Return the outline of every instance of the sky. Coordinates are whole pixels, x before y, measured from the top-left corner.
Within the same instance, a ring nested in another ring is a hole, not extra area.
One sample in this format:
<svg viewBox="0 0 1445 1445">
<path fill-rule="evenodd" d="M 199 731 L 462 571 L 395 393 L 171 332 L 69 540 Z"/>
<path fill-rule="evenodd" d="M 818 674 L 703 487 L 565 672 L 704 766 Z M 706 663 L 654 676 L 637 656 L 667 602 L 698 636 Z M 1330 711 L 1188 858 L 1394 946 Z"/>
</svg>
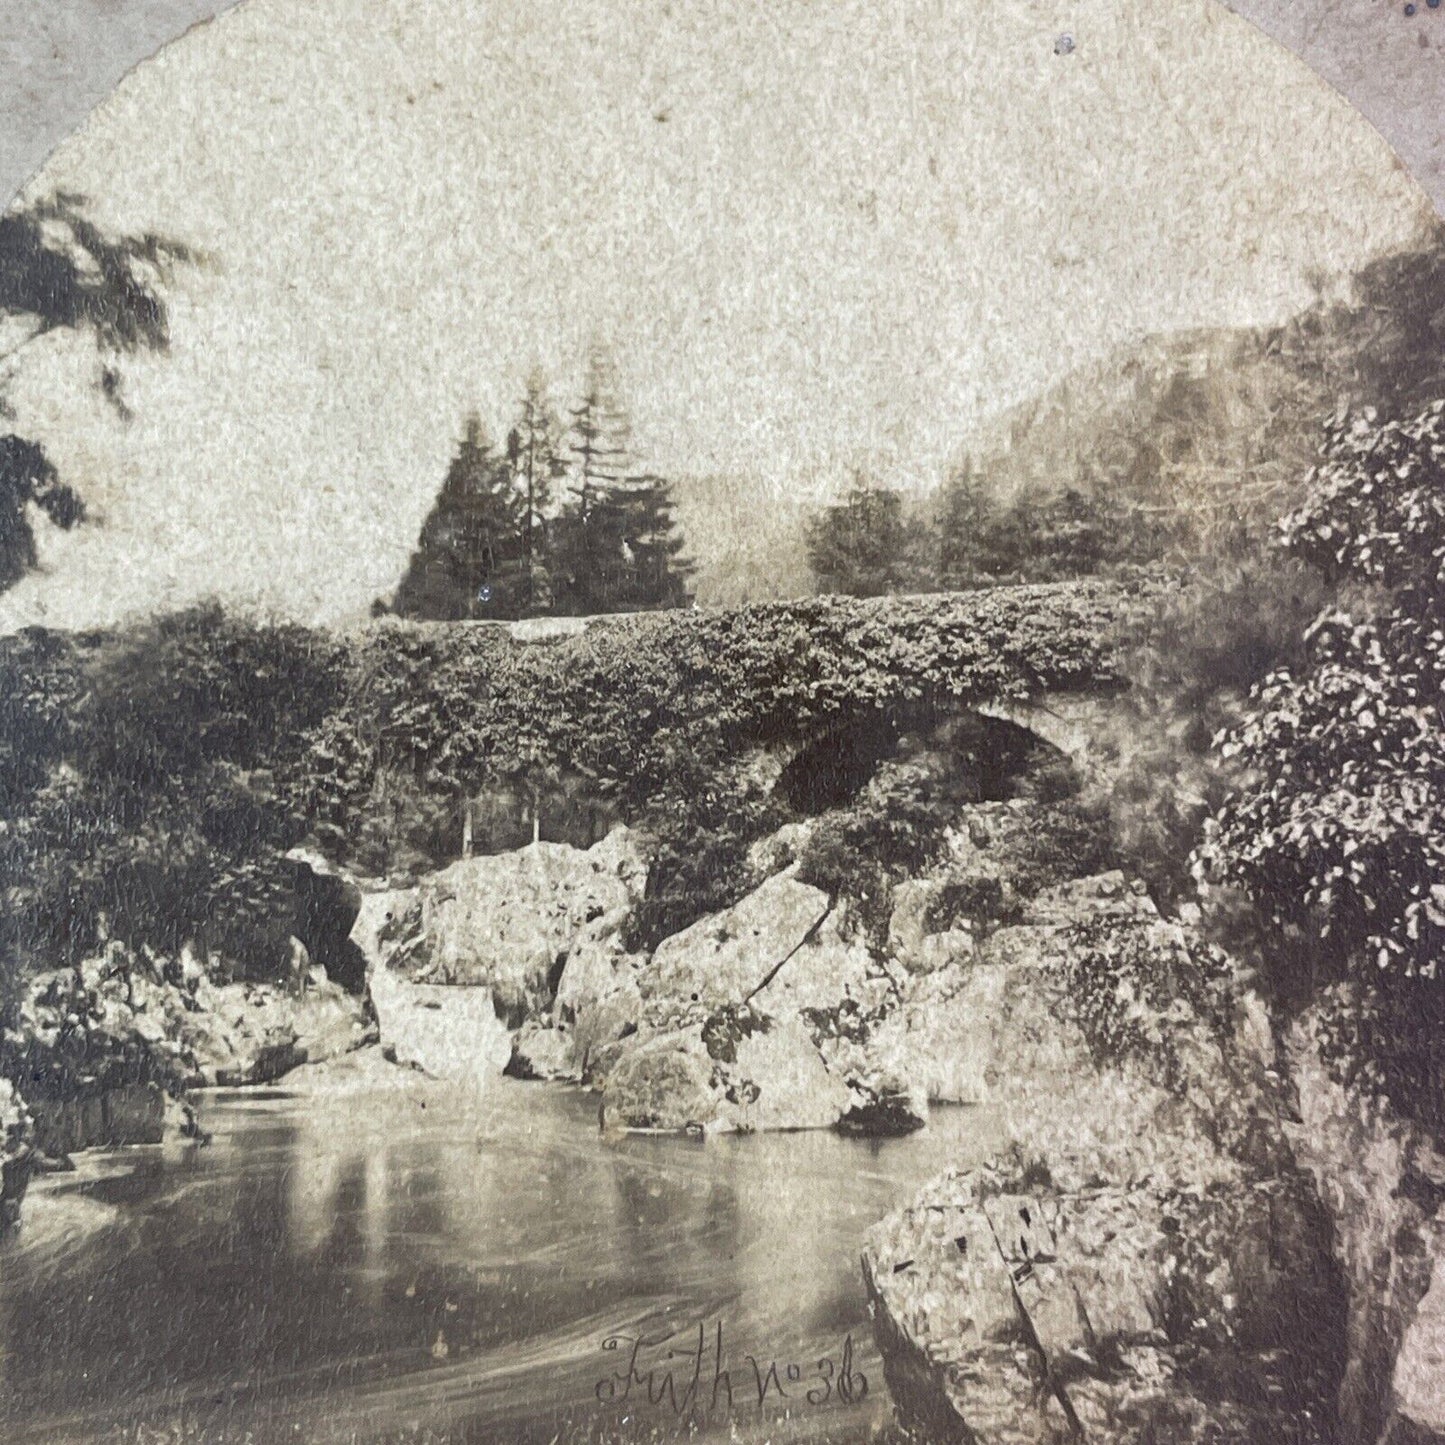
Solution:
<svg viewBox="0 0 1445 1445">
<path fill-rule="evenodd" d="M 42 528 L 43 571 L 0 597 L 0 631 L 26 624 L 94 625 L 209 595 L 313 622 L 348 622 L 395 585 L 470 408 L 503 431 L 529 368 L 543 366 L 565 406 L 594 337 L 616 355 L 640 453 L 656 468 L 680 476 L 760 478 L 779 493 L 826 497 L 860 468 L 886 485 L 930 485 L 982 419 L 1135 337 L 1162 330 L 1276 321 L 1311 301 L 1313 284 L 1417 238 L 1429 212 L 1424 197 L 1375 131 L 1299 62 L 1240 19 L 1206 0 L 949 0 L 247 0 L 139 67 L 50 161 L 25 194 L 79 190 L 107 226 L 162 230 L 208 253 L 173 284 L 171 352 L 125 361 L 128 422 L 98 401 L 95 357 L 74 339 L 49 337 L 26 351 L 9 394 L 17 429 L 40 439 L 98 521 L 66 535 Z"/>
</svg>

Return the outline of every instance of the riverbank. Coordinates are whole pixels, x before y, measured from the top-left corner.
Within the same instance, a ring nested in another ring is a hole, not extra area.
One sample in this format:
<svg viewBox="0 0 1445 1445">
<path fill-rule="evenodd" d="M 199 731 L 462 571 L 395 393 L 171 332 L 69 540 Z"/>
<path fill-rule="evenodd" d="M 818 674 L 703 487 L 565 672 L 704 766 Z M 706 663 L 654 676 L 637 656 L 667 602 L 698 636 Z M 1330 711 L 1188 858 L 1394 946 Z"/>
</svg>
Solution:
<svg viewBox="0 0 1445 1445">
<path fill-rule="evenodd" d="M 305 1235 L 344 1263 L 406 1217 L 386 1162 L 412 1138 L 446 1141 L 436 1158 L 404 1165 L 407 1197 L 470 1192 L 456 1244 L 512 1215 L 511 1189 L 543 1217 L 575 1180 L 537 1131 L 551 1108 L 565 1112 L 566 1158 L 648 1158 L 659 1177 L 612 1184 L 618 1210 L 576 1222 L 584 1239 L 617 1239 L 680 1291 L 661 1319 L 709 1327 L 687 1280 L 656 1262 L 653 1234 L 681 1249 L 689 1189 L 728 1191 L 764 1157 L 793 1181 L 780 1201 L 733 1202 L 729 1215 L 767 1218 L 778 1239 L 755 1247 L 787 1300 L 792 1268 L 823 1269 L 809 1242 L 822 1208 L 807 1170 L 831 1182 L 836 1227 L 853 1231 L 833 1292 L 850 1354 L 886 1381 L 903 1423 L 933 1440 L 1051 1441 L 1077 1417 L 1094 1437 L 1339 1445 L 1334 1418 L 1420 1424 L 1432 1416 L 1434 1203 L 1410 1216 L 1414 1240 L 1382 1283 L 1373 1265 L 1398 1208 L 1359 1209 L 1328 1186 L 1354 1144 L 1329 1127 L 1293 1134 L 1291 1074 L 1312 1117 L 1339 1117 L 1297 1050 L 1281 1055 L 1267 1013 L 1238 964 L 1156 909 L 1142 883 L 1117 869 L 1085 875 L 1046 839 L 1072 816 L 1028 794 L 955 807 L 941 848 L 876 904 L 814 883 L 819 824 L 793 823 L 752 848 L 753 887 L 649 949 L 629 950 L 627 924 L 648 875 L 637 837 L 619 828 L 588 850 L 553 843 L 459 862 L 404 889 L 337 882 L 355 901 L 349 943 L 365 963 L 364 994 L 350 996 L 313 970 L 305 990 L 212 982 L 206 972 L 113 949 L 90 965 L 33 980 L 9 1054 L 54 1098 L 21 1141 L 42 1162 L 94 1143 L 155 1143 L 165 1118 L 118 1106 L 227 1082 L 272 1088 L 203 1096 L 200 1117 L 176 1119 L 193 1144 L 137 1153 L 134 1171 L 41 1184 L 34 1202 L 98 1200 L 97 1237 L 134 1226 L 153 1179 L 208 1175 L 208 1099 L 229 1119 L 254 1111 L 272 1134 L 234 1133 L 263 1152 L 324 1130 L 348 1162 L 296 1200 L 289 1184 L 257 1202 L 257 1228 L 306 1213 Z M 579 1275 L 554 1283 L 591 1329 L 649 1285 L 647 1276 L 611 1261 L 588 1314 L 576 1293 L 589 1277 L 570 1235 L 544 1242 L 522 1232 L 516 1245 Z M 594 1379 L 567 1428 L 601 1431 L 617 1392 L 669 1374 L 657 1361 Z M 848 1143 L 932 1161 L 929 1172 L 882 1199 Z M 305 1427 L 327 1431 L 384 1385 L 352 1367 L 343 1410 Z M 1378 1195 L 1433 1176 L 1413 1162 L 1359 1186 Z M 427 1347 L 428 1370 L 453 1358 L 452 1300 Z M 967 1138 L 951 1133 L 958 1103 L 984 1108 L 990 1125 Z M 844 1368 L 821 1331 L 801 1346 Z M 143 1138 L 115 1137 L 115 1119 L 139 1119 Z M 491 1294 L 487 1309 L 524 1307 Z"/>
</svg>

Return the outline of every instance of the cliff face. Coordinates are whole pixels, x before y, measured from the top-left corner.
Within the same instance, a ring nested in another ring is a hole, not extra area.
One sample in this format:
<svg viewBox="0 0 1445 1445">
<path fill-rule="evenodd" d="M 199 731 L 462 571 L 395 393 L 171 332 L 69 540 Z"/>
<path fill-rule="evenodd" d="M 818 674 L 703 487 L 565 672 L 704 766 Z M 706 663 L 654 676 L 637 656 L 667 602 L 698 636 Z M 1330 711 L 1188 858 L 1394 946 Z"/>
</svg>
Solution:
<svg viewBox="0 0 1445 1445">
<path fill-rule="evenodd" d="M 926 1056 L 948 1060 L 951 1093 L 989 1100 L 1011 1139 L 1009 1150 L 982 1168 L 944 1175 L 869 1233 L 862 1266 L 895 1404 L 905 1422 L 931 1441 L 1038 1442 L 1068 1439 L 1078 1427 L 1091 1442 L 1329 1441 L 1331 1405 L 1339 1376 L 1345 1304 L 1331 1257 L 1329 1225 L 1308 1178 L 1295 1167 L 1278 1122 L 1282 1100 L 1257 1002 L 1233 990 L 1216 995 L 1221 1014 L 1183 980 L 1197 941 L 1155 915 L 1147 899 L 1117 876 L 1062 885 L 1035 899 L 1022 924 L 995 932 L 966 971 L 958 990 L 921 1011 L 915 1028 L 938 1041 Z M 1126 939 L 1140 970 L 1105 966 L 1123 955 L 1116 941 Z M 1151 975 L 1172 980 L 1156 995 L 1147 986 Z"/>
<path fill-rule="evenodd" d="M 1321 1061 L 1312 1013 L 1293 1027 L 1289 1047 L 1300 1121 L 1288 1130 L 1298 1159 L 1312 1177 L 1334 1223 L 1334 1251 L 1348 1288 L 1347 1359 L 1338 1402 L 1341 1440 L 1373 1445 L 1434 1445 L 1445 1440 L 1445 1209 L 1445 1156 L 1423 1131 L 1334 1082 Z"/>
</svg>

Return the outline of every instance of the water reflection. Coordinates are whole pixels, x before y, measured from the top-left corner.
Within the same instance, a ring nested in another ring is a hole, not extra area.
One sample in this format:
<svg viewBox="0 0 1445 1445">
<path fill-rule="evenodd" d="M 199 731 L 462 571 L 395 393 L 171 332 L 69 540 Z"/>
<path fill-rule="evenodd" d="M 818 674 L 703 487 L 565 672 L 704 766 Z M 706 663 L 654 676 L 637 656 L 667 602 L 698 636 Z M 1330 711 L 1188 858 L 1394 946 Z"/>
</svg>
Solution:
<svg viewBox="0 0 1445 1445">
<path fill-rule="evenodd" d="M 146 1440 L 142 1428 L 184 1426 L 186 1439 L 218 1442 L 438 1440 L 679 1439 L 687 1427 L 637 1399 L 609 1414 L 598 1409 L 594 1387 L 613 1365 L 599 1347 L 608 1334 L 694 1332 L 698 1321 L 722 1322 L 740 1368 L 745 1354 L 803 1362 L 837 1351 L 848 1332 L 878 1386 L 867 1404 L 767 1422 L 767 1438 L 864 1439 L 886 1406 L 868 1333 L 856 1257 L 864 1229 L 938 1167 L 989 1152 L 990 1121 L 973 1110 L 941 1114 L 925 1134 L 875 1145 L 819 1133 L 718 1139 L 608 1138 L 597 1133 L 595 1100 L 576 1091 L 507 1083 L 480 1097 L 419 1081 L 415 1087 L 337 1099 L 217 1095 L 206 1107 L 211 1148 L 131 1151 L 87 1158 L 78 1174 L 44 1181 L 31 1199 L 21 1238 L 0 1250 L 0 1438 L 16 1441 Z M 750 1418 L 693 1420 L 704 1435 L 761 1430 L 757 1409 Z"/>
</svg>

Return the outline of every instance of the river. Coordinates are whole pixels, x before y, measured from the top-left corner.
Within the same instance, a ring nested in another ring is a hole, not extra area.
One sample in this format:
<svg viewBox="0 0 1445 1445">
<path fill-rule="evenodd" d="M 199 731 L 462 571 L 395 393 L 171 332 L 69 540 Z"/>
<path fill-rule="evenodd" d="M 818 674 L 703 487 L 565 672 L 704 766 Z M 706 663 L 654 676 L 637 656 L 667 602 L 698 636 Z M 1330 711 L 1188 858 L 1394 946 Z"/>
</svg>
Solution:
<svg viewBox="0 0 1445 1445">
<path fill-rule="evenodd" d="M 855 1141 L 824 1132 L 701 1138 L 600 1134 L 595 1097 L 570 1088 L 502 1080 L 480 1095 L 411 1076 L 404 1086 L 213 1092 L 201 1105 L 211 1143 L 88 1153 L 74 1173 L 39 1179 L 26 1200 L 23 1228 L 0 1248 L 0 1438 L 8 1442 L 303 1442 L 666 1441 L 877 1440 L 890 1412 L 866 1312 L 858 1261 L 863 1231 L 942 1167 L 981 1159 L 998 1143 L 992 1117 L 974 1109 L 939 1110 L 927 1131 L 896 1141 Z"/>
</svg>

